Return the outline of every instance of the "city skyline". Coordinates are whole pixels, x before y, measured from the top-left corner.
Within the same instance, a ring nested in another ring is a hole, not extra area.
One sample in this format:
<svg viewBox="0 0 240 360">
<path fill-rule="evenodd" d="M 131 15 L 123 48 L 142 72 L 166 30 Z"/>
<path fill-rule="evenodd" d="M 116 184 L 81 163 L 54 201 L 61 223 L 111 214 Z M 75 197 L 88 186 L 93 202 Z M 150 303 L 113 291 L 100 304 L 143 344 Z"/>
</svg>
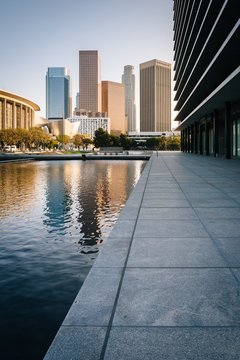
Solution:
<svg viewBox="0 0 240 360">
<path fill-rule="evenodd" d="M 136 75 L 136 93 L 137 109 L 139 113 L 139 64 L 153 58 L 160 58 L 168 62 L 173 63 L 173 1 L 163 1 L 151 0 L 147 3 L 134 0 L 130 3 L 124 0 L 120 2 L 113 2 L 105 0 L 100 3 L 95 0 L 87 2 L 71 0 L 68 3 L 68 15 L 66 19 L 64 2 L 53 0 L 49 3 L 45 0 L 40 3 L 36 1 L 24 0 L 20 3 L 13 0 L 14 13 L 7 3 L 2 3 L 0 18 L 0 30 L 8 29 L 8 36 L 1 42 L 0 75 L 0 88 L 4 89 L 30 99 L 39 105 L 41 109 L 40 115 L 45 116 L 45 74 L 48 67 L 65 67 L 70 69 L 72 80 L 73 108 L 75 104 L 75 96 L 78 91 L 79 76 L 78 71 L 78 50 L 98 50 L 102 57 L 102 80 L 121 82 L 121 77 L 125 65 L 130 64 L 134 66 Z M 151 7 L 156 10 L 147 18 L 146 14 Z M 32 45 L 23 47 L 23 40 Z M 85 14 L 79 22 L 79 13 Z M 67 24 L 63 26 L 65 17 Z M 91 24 L 88 22 L 91 17 Z M 92 26 L 93 22 L 97 26 Z"/>
</svg>

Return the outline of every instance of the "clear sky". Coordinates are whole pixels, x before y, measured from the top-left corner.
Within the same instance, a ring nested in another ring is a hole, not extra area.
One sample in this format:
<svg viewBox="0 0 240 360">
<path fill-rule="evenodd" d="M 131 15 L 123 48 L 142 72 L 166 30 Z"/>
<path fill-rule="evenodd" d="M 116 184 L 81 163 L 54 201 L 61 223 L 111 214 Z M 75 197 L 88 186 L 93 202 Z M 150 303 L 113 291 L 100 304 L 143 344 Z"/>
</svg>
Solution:
<svg viewBox="0 0 240 360">
<path fill-rule="evenodd" d="M 73 107 L 75 106 L 75 96 L 78 89 L 78 50 L 98 50 L 102 58 L 102 80 L 121 82 L 124 65 L 134 65 L 137 84 L 137 106 L 139 112 L 139 64 L 156 58 L 173 64 L 173 0 L 167 0 L 30 0 L 1 0 L 0 19 L 1 46 L 0 51 L 0 88 L 19 94 L 37 103 L 41 108 L 41 115 L 45 117 L 45 76 L 48 67 L 66 67 L 70 70 L 72 81 Z"/>
</svg>

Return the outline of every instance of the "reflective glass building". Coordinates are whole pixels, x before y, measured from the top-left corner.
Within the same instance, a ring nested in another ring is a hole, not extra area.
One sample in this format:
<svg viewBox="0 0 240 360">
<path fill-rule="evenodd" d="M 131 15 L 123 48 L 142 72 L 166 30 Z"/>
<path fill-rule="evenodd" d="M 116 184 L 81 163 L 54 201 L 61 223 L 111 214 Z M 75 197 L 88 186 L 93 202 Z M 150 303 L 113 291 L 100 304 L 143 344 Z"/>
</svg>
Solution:
<svg viewBox="0 0 240 360">
<path fill-rule="evenodd" d="M 72 113 L 72 105 L 71 86 L 71 82 L 70 73 L 68 69 L 61 67 L 55 67 L 53 68 L 48 68 L 46 76 L 46 118 L 50 121 L 59 120 L 63 118 L 71 117 Z"/>
<path fill-rule="evenodd" d="M 214 0 L 208 1 L 174 0 L 174 31 L 175 89 L 176 93 L 175 98 L 177 102 L 175 109 L 179 112 L 175 119 L 181 123 L 176 130 L 181 130 L 182 138 L 182 151 L 217 156 L 223 156 L 227 158 L 240 156 L 240 58 L 239 53 L 240 33 L 239 0 Z"/>
</svg>

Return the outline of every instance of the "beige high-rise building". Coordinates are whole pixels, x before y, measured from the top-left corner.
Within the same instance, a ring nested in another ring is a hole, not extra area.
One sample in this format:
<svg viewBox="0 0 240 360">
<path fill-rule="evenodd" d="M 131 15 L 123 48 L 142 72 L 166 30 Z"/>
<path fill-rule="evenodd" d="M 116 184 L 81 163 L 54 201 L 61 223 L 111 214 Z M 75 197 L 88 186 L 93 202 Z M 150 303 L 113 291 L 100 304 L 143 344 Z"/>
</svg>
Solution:
<svg viewBox="0 0 240 360">
<path fill-rule="evenodd" d="M 127 119 L 125 115 L 125 85 L 120 83 L 109 81 L 102 81 L 102 111 L 107 113 L 107 117 L 110 118 L 110 128 L 111 134 L 119 135 L 127 132 Z"/>
<path fill-rule="evenodd" d="M 101 56 L 97 50 L 90 50 L 92 51 L 86 50 L 80 50 L 79 53 L 79 98 L 80 96 L 79 103 L 79 108 L 87 111 L 93 111 L 100 112 L 101 110 Z"/>
<path fill-rule="evenodd" d="M 171 130 L 171 64 L 163 61 L 154 59 L 150 61 L 140 64 L 140 131 L 163 132 Z"/>
</svg>

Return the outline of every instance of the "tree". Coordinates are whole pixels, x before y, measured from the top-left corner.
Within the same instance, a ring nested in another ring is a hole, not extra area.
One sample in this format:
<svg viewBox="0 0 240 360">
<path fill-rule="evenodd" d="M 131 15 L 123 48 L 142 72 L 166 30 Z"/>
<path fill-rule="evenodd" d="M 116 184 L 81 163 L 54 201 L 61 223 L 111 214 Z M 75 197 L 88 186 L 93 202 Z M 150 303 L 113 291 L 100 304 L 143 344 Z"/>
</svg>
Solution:
<svg viewBox="0 0 240 360">
<path fill-rule="evenodd" d="M 111 140 L 110 136 L 108 132 L 101 128 L 99 128 L 99 129 L 95 131 L 95 136 L 93 140 L 94 144 L 94 145 L 96 148 L 103 147 L 107 147 L 111 146 Z"/>
<path fill-rule="evenodd" d="M 172 137 L 168 137 L 166 140 L 166 146 L 167 150 L 180 150 L 181 138 L 181 136 L 179 135 L 173 135 Z"/>
<path fill-rule="evenodd" d="M 73 139 L 73 143 L 75 147 L 76 146 L 79 150 L 80 146 L 83 146 L 83 136 L 79 134 L 76 134 Z"/>
<path fill-rule="evenodd" d="M 92 140 L 89 138 L 88 137 L 84 137 L 83 140 L 83 146 L 86 150 L 88 147 L 88 145 L 93 144 L 93 140 Z"/>
<path fill-rule="evenodd" d="M 146 140 L 146 145 L 148 149 L 152 149 L 157 150 L 160 148 L 160 138 L 154 137 L 150 138 Z"/>
<path fill-rule="evenodd" d="M 110 146 L 115 147 L 119 147 L 121 146 L 120 139 L 118 136 L 111 134 L 110 137 Z"/>
<path fill-rule="evenodd" d="M 120 134 L 120 143 L 124 150 L 129 150 L 131 147 L 131 139 L 129 139 L 129 137 L 125 134 Z"/>
<path fill-rule="evenodd" d="M 64 144 L 69 144 L 71 140 L 69 136 L 67 135 L 61 136 L 63 135 L 56 137 L 56 139 L 59 143 Z"/>
</svg>

